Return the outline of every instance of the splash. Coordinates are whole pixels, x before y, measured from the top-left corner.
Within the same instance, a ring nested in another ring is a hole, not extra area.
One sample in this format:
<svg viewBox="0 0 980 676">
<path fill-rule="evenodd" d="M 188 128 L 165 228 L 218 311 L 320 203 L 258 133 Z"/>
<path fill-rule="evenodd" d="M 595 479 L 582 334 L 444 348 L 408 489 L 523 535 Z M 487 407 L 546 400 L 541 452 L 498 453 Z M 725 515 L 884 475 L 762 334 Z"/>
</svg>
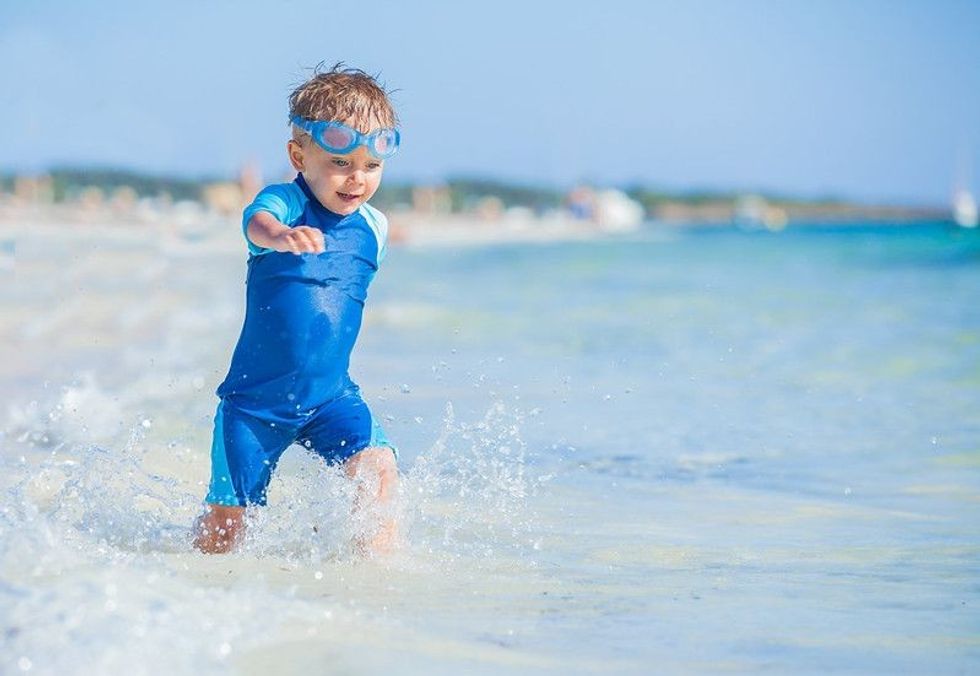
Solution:
<svg viewBox="0 0 980 676">
<path fill-rule="evenodd" d="M 523 413 L 508 410 L 501 402 L 496 402 L 479 422 L 472 424 L 458 422 L 452 404 L 447 404 L 441 435 L 430 450 L 419 457 L 414 466 L 405 473 L 403 484 L 405 520 L 411 531 L 415 547 L 431 552 L 438 550 L 451 557 L 468 555 L 489 558 L 502 551 L 523 554 L 533 547 L 534 515 L 530 500 L 540 485 L 527 474 L 528 448 L 520 435 Z"/>
<path fill-rule="evenodd" d="M 93 378 L 84 378 L 62 389 L 48 407 L 35 403 L 12 409 L 2 438 L 7 504 L 2 514 L 4 529 L 51 542 L 62 540 L 82 550 L 94 545 L 112 555 L 188 551 L 190 523 L 201 508 L 201 481 L 207 476 L 206 454 L 146 437 L 152 423 L 139 415 L 124 426 L 125 406 L 101 390 Z M 497 401 L 475 422 L 458 421 L 453 405 L 448 402 L 438 439 L 401 474 L 400 496 L 391 508 L 400 524 L 404 549 L 454 559 L 462 556 L 488 557 L 503 551 L 519 554 L 533 545 L 534 518 L 531 499 L 541 483 L 528 474 L 528 448 L 520 433 L 525 414 Z M 297 564 L 327 560 L 347 560 L 356 555 L 349 543 L 369 534 L 378 521 L 378 513 L 351 518 L 354 487 L 338 467 L 325 465 L 312 455 L 292 449 L 270 485 L 268 507 L 250 510 L 243 551 L 251 556 L 276 557 Z"/>
</svg>

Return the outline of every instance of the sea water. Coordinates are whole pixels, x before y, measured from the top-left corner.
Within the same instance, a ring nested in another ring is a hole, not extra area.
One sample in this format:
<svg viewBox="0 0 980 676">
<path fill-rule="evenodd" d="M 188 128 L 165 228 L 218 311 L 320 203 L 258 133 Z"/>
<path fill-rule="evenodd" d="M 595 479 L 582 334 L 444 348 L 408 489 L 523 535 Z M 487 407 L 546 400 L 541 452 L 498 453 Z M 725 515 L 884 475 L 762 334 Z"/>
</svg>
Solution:
<svg viewBox="0 0 980 676">
<path fill-rule="evenodd" d="M 243 313 L 244 254 L 233 224 L 192 238 L 145 228 L 23 228 L 3 234 L 5 283 L 0 286 L 0 490 L 0 672 L 104 674 L 510 673 L 867 672 L 970 673 L 980 668 L 980 234 L 940 224 L 897 227 L 792 227 L 779 234 L 650 226 L 637 234 L 581 242 L 393 247 L 373 287 L 351 370 L 400 452 L 402 549 L 390 557 L 365 559 L 352 551 L 351 486 L 299 447 L 288 450 L 239 554 L 205 557 L 189 547 L 189 529 L 206 491 L 215 387 L 224 376 Z"/>
</svg>

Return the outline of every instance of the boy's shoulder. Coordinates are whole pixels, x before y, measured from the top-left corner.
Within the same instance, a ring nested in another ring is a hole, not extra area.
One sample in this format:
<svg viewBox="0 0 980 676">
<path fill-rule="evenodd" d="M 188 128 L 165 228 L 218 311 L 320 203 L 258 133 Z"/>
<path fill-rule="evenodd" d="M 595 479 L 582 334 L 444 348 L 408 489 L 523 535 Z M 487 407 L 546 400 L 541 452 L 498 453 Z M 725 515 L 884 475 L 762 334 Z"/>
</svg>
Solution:
<svg viewBox="0 0 980 676">
<path fill-rule="evenodd" d="M 359 211 L 366 221 L 374 227 L 376 225 L 380 228 L 387 230 L 387 219 L 383 212 L 367 203 L 363 203 L 359 208 Z"/>
<path fill-rule="evenodd" d="M 246 209 L 246 221 L 258 210 L 264 210 L 272 213 L 283 223 L 287 225 L 293 225 L 295 220 L 301 216 L 309 200 L 307 196 L 299 185 L 295 181 L 284 183 L 270 184 L 262 189 Z"/>
<path fill-rule="evenodd" d="M 248 225 L 253 216 L 261 210 L 270 213 L 280 222 L 289 226 L 296 225 L 301 218 L 306 206 L 308 199 L 302 189 L 295 182 L 268 185 L 260 191 L 243 211 L 242 222 L 242 231 L 247 243 L 249 251 L 253 256 L 268 253 L 272 250 L 254 244 L 248 237 Z"/>
</svg>

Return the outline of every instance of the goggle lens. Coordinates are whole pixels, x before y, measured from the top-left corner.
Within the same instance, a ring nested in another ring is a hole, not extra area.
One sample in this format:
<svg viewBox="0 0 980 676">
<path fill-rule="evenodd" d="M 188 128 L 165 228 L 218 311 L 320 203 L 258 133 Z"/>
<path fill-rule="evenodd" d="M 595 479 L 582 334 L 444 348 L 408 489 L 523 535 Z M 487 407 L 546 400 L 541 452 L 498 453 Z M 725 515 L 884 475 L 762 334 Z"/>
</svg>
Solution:
<svg viewBox="0 0 980 676">
<path fill-rule="evenodd" d="M 323 131 L 322 140 L 327 147 L 336 151 L 343 151 L 348 149 L 355 144 L 356 140 L 351 130 L 343 127 L 329 127 Z"/>
<path fill-rule="evenodd" d="M 387 157 L 393 154 L 397 149 L 397 142 L 394 130 L 383 130 L 377 134 L 374 140 L 373 147 L 374 153 L 381 157 Z"/>
</svg>

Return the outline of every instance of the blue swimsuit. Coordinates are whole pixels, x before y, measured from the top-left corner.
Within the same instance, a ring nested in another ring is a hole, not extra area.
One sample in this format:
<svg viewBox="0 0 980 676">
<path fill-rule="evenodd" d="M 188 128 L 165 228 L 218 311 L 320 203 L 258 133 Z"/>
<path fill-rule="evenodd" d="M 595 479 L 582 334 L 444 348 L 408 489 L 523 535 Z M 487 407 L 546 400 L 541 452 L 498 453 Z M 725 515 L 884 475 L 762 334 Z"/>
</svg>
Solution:
<svg viewBox="0 0 980 676">
<path fill-rule="evenodd" d="M 243 230 L 257 211 L 267 211 L 286 226 L 308 225 L 324 232 L 325 253 L 313 254 L 280 253 L 249 243 L 245 320 L 228 374 L 216 391 L 221 400 L 217 410 L 212 451 L 212 476 L 207 503 L 226 505 L 264 504 L 271 473 L 282 452 L 292 443 L 300 443 L 331 462 L 341 462 L 368 446 L 390 446 L 348 374 L 350 355 L 359 332 L 367 290 L 385 254 L 388 224 L 383 214 L 366 204 L 346 217 L 323 208 L 300 174 L 293 183 L 266 187 L 244 211 Z"/>
</svg>

